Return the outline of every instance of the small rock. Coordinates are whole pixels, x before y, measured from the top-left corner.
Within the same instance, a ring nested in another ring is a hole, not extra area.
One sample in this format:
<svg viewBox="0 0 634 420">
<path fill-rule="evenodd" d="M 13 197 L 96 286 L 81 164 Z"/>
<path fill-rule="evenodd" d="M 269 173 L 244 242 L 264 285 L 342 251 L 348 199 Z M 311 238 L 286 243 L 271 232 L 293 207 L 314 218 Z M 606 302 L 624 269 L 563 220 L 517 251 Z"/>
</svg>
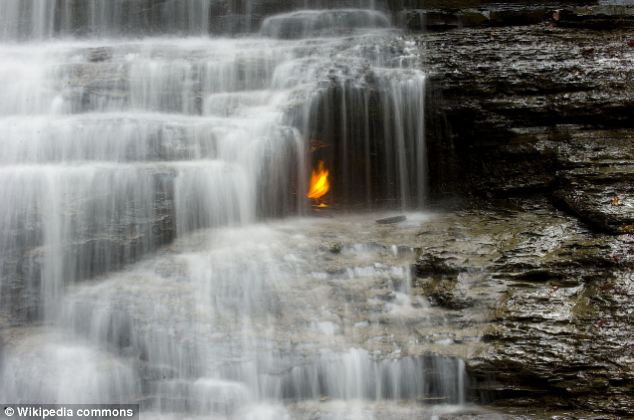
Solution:
<svg viewBox="0 0 634 420">
<path fill-rule="evenodd" d="M 420 256 L 416 264 L 416 275 L 423 277 L 437 275 L 442 275 L 454 277 L 458 275 L 459 273 L 464 271 L 462 268 L 458 267 L 448 259 L 445 259 L 435 255 L 429 254 Z"/>
<path fill-rule="evenodd" d="M 376 220 L 376 223 L 381 224 L 394 224 L 403 222 L 407 220 L 407 217 L 403 215 L 399 216 L 397 216 L 380 219 Z"/>
<path fill-rule="evenodd" d="M 595 49 L 593 48 L 587 48 L 582 50 L 582 56 L 586 58 L 590 58 L 594 57 L 595 53 Z"/>
<path fill-rule="evenodd" d="M 106 48 L 92 48 L 88 50 L 88 61 L 94 63 L 104 62 L 112 59 L 113 54 L 111 49 Z"/>
<path fill-rule="evenodd" d="M 332 244 L 329 248 L 329 252 L 331 252 L 333 254 L 339 254 L 342 252 L 343 248 L 343 244 L 339 242 Z"/>
</svg>

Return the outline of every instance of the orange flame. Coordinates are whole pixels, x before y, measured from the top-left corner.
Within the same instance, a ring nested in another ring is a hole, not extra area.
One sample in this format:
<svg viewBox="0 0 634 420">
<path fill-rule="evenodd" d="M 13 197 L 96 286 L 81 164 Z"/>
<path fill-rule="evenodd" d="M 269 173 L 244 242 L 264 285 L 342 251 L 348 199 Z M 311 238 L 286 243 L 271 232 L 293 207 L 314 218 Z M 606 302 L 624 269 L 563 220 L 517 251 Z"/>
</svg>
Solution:
<svg viewBox="0 0 634 420">
<path fill-rule="evenodd" d="M 310 188 L 307 197 L 311 199 L 318 199 L 322 197 L 328 193 L 330 189 L 329 172 L 326 168 L 324 162 L 320 160 L 318 163 L 317 168 L 312 171 L 311 179 L 310 184 Z"/>
</svg>

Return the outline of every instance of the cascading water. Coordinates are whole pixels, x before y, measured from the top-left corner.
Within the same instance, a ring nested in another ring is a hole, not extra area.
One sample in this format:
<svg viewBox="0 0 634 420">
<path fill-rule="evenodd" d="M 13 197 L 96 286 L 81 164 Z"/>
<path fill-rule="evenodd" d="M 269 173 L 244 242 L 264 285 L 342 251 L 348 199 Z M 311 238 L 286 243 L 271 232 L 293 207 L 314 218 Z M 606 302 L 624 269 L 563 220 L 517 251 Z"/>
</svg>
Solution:
<svg viewBox="0 0 634 420">
<path fill-rule="evenodd" d="M 242 32 L 253 30 L 261 17 L 294 9 L 306 9 L 340 7 L 374 9 L 382 7 L 381 1 L 372 0 L 168 0 L 4 0 L 0 4 L 0 39 L 47 39 L 54 36 L 80 35 L 85 36 L 110 36 L 159 34 L 204 35 L 225 30 Z"/>
<path fill-rule="evenodd" d="M 411 322 L 430 322 L 424 300 L 409 295 L 411 253 L 361 244 L 373 242 L 358 233 L 377 228 L 342 214 L 337 220 L 287 218 L 308 213 L 311 203 L 305 198 L 310 169 L 319 154 L 333 170 L 332 199 L 342 204 L 361 203 L 370 208 L 386 201 L 400 209 L 419 205 L 425 198 L 424 97 L 425 75 L 414 67 L 415 49 L 389 28 L 389 19 L 378 11 L 350 9 L 293 12 L 265 19 L 260 34 L 236 38 L 208 37 L 214 17 L 222 12 L 249 14 L 264 2 L 156 1 L 3 0 L 0 4 L 0 192 L 0 307 L 3 341 L 0 366 L 0 393 L 6 402 L 79 403 L 139 403 L 147 418 L 197 416 L 213 418 L 361 418 L 421 414 L 420 399 L 459 404 L 465 400 L 464 368 L 459 360 L 428 355 L 408 339 Z M 344 232 L 336 263 L 322 242 Z M 382 301 L 380 293 L 389 293 L 395 300 Z"/>
</svg>

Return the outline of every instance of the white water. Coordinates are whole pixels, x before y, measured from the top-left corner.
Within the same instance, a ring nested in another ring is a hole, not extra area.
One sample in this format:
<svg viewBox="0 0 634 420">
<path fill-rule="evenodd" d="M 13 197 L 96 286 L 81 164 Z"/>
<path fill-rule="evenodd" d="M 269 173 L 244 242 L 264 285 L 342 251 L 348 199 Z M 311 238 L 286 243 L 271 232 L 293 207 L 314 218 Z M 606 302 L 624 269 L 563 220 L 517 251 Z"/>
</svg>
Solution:
<svg viewBox="0 0 634 420">
<path fill-rule="evenodd" d="M 390 418 L 403 415 L 429 419 L 434 413 L 454 410 L 465 398 L 464 366 L 457 360 L 427 355 L 411 329 L 411 325 L 428 326 L 436 322 L 424 298 L 409 295 L 411 249 L 387 246 L 395 241 L 414 241 L 418 226 L 430 217 L 410 213 L 408 226 L 377 226 L 373 219 L 381 215 L 293 219 L 271 223 L 201 231 L 178 240 L 154 256 L 125 270 L 68 288 L 62 301 L 63 308 L 52 324 L 44 328 L 8 330 L 1 390 L 8 400 L 87 403 L 104 402 L 142 402 L 146 418 L 190 415 L 217 418 L 266 418 L 268 412 L 275 418 Z M 451 403 L 445 406 L 419 405 L 421 401 Z M 335 255 L 329 244 L 341 244 Z M 382 244 L 369 242 L 380 236 Z M 44 373 L 47 381 L 37 380 Z"/>
<path fill-rule="evenodd" d="M 341 204 L 360 199 L 370 205 L 380 198 L 395 200 L 400 208 L 424 201 L 424 73 L 407 67 L 415 58 L 415 48 L 384 27 L 388 19 L 373 12 L 341 11 L 344 15 L 373 17 L 342 27 L 339 19 L 316 20 L 313 11 L 294 41 L 252 35 L 244 38 L 175 37 L 179 33 L 205 33 L 210 29 L 195 17 L 211 3 L 191 0 L 175 11 L 174 26 L 164 26 L 165 37 L 69 38 L 78 18 L 96 34 L 114 32 L 131 17 L 112 3 L 89 1 L 79 16 L 71 1 L 1 2 L 0 97 L 0 308 L 4 325 L 0 393 L 9 402 L 84 403 L 137 402 L 152 416 L 211 416 L 215 418 L 299 418 L 316 409 L 322 418 L 366 418 L 368 413 L 399 410 L 372 405 L 431 398 L 455 404 L 464 401 L 463 368 L 459 361 L 406 353 L 403 336 L 379 348 L 356 333 L 384 316 L 403 328 L 403 318 L 424 315 L 424 305 L 408 296 L 409 272 L 404 261 L 356 247 L 346 254 L 345 265 L 332 272 L 322 269 L 332 256 L 321 251 L 320 234 L 340 229 L 313 219 L 262 223 L 266 219 L 307 213 L 306 185 L 315 157 L 311 153 L 323 103 L 345 128 L 322 131 L 320 141 L 332 143 L 329 154 L 335 180 L 351 177 L 331 194 Z M 366 295 L 368 311 L 353 296 L 386 282 L 397 302 L 388 304 Z M 284 16 L 267 35 L 284 33 Z M 336 33 L 325 33 L 318 21 L 337 25 Z M 167 2 L 156 21 L 163 24 L 171 3 Z M 372 74 L 375 102 L 365 93 Z M 378 155 L 374 158 L 358 166 L 359 156 Z M 335 403 L 319 409 L 324 398 Z M 378 126 L 383 137 L 369 134 Z M 372 336 L 382 336 L 373 326 Z"/>
<path fill-rule="evenodd" d="M 295 8 L 312 9 L 336 6 L 370 9 L 375 9 L 384 7 L 383 0 L 195 0 L 5 0 L 0 1 L 0 39 L 46 39 L 56 36 L 78 35 L 85 36 L 108 36 L 160 34 L 206 35 L 210 32 L 216 33 L 226 30 L 243 32 L 257 30 L 257 17 L 283 12 Z"/>
</svg>

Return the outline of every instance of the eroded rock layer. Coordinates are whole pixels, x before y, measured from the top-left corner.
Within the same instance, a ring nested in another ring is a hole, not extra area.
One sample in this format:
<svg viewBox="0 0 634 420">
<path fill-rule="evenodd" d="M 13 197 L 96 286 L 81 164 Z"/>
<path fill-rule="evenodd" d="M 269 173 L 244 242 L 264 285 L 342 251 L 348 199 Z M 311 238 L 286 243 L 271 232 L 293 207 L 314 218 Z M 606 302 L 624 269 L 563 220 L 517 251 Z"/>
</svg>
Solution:
<svg viewBox="0 0 634 420">
<path fill-rule="evenodd" d="M 467 198 L 469 211 L 448 224 L 447 232 L 432 230 L 423 236 L 424 249 L 417 266 L 420 288 L 434 303 L 464 315 L 474 308 L 491 310 L 482 339 L 486 349 L 466 362 L 479 381 L 482 399 L 506 406 L 505 411 L 550 418 L 549 409 L 562 408 L 561 416 L 573 418 L 589 415 L 574 410 L 586 410 L 613 418 L 631 415 L 633 409 L 632 255 L 634 146 L 632 65 L 634 58 L 631 24 L 632 6 L 623 5 L 583 6 L 554 2 L 536 5 L 502 5 L 452 10 L 445 8 L 419 10 L 406 15 L 411 30 L 434 30 L 426 34 L 412 35 L 426 52 L 433 106 L 428 108 L 428 139 L 430 156 L 441 156 L 429 163 L 433 181 L 431 185 L 438 196 L 450 191 Z M 496 12 L 512 11 L 513 20 L 493 22 Z M 505 198 L 522 196 L 521 204 L 504 202 Z M 446 237 L 439 246 L 436 236 Z"/>
</svg>

